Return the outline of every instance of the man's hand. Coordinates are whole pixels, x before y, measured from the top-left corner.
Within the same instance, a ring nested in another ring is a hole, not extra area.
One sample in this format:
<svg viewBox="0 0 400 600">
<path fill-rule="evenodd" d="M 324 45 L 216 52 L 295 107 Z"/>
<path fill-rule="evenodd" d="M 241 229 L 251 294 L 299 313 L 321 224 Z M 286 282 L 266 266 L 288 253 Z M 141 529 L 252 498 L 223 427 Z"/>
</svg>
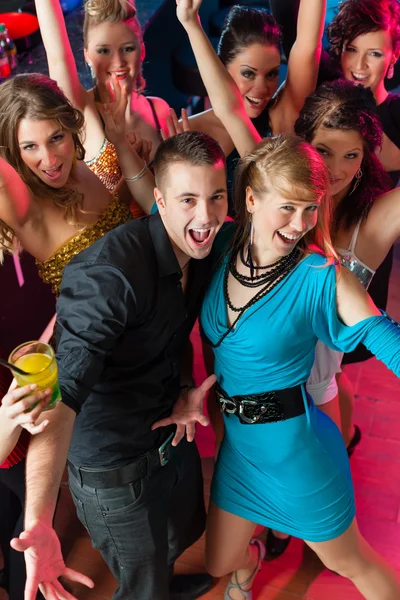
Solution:
<svg viewBox="0 0 400 600">
<path fill-rule="evenodd" d="M 94 587 L 93 581 L 85 575 L 66 567 L 63 559 L 59 540 L 53 528 L 38 521 L 34 526 L 20 534 L 19 538 L 14 538 L 11 542 L 11 546 L 16 550 L 25 553 L 25 557 L 27 577 L 25 591 L 24 600 L 36 600 L 38 587 L 47 600 L 77 600 L 74 596 L 67 592 L 58 580 L 61 576 L 72 581 L 80 583 L 90 588 Z"/>
<path fill-rule="evenodd" d="M 193 441 L 195 437 L 195 428 L 197 422 L 204 426 L 209 425 L 209 419 L 203 414 L 203 401 L 209 389 L 213 386 L 216 381 L 216 376 L 213 374 L 203 381 L 199 387 L 190 389 L 181 394 L 175 404 L 171 416 L 156 422 L 152 426 L 152 430 L 169 425 L 174 424 L 177 426 L 172 445 L 176 446 L 184 436 L 186 431 L 186 437 L 189 442 Z"/>
</svg>

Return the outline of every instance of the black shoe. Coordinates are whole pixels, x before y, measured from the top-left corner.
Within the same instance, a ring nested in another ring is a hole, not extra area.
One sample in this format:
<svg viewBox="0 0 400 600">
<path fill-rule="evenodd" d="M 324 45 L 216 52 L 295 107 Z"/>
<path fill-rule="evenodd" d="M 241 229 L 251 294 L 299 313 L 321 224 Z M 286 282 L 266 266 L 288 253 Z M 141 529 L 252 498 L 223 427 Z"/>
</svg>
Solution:
<svg viewBox="0 0 400 600">
<path fill-rule="evenodd" d="M 271 529 L 269 529 L 267 534 L 266 541 L 266 549 L 267 557 L 272 558 L 277 558 L 283 554 L 287 548 L 290 542 L 292 536 L 287 536 L 289 537 L 283 539 L 276 537 Z"/>
<path fill-rule="evenodd" d="M 170 600 L 194 600 L 206 594 L 214 585 L 213 579 L 210 574 L 202 573 L 200 574 L 186 574 L 174 575 L 169 586 L 169 596 Z"/>
<path fill-rule="evenodd" d="M 347 451 L 349 458 L 352 456 L 356 447 L 360 442 L 362 437 L 362 434 L 360 428 L 356 425 L 354 425 L 354 434 L 347 447 Z"/>
</svg>

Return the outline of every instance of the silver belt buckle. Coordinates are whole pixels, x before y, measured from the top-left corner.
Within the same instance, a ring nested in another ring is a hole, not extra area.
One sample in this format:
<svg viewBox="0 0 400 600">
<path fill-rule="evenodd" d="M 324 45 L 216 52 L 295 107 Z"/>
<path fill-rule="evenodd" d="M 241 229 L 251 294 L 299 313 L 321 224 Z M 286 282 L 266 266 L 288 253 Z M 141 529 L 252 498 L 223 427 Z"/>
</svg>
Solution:
<svg viewBox="0 0 400 600">
<path fill-rule="evenodd" d="M 221 409 L 220 407 L 221 412 L 225 412 L 229 414 L 233 414 L 236 412 L 237 408 L 235 403 L 231 400 L 219 394 L 220 404 Z"/>
<path fill-rule="evenodd" d="M 175 434 L 171 433 L 170 435 L 158 449 L 158 453 L 160 462 L 160 464 L 162 467 L 166 465 L 169 461 L 170 460 L 169 445 L 172 440 L 173 439 Z"/>
<path fill-rule="evenodd" d="M 262 414 L 262 412 L 258 415 L 252 418 L 249 418 L 245 416 L 244 411 L 245 407 L 243 402 L 240 402 L 239 409 L 239 413 L 240 417 L 245 423 L 249 424 L 253 424 L 257 422 L 260 418 Z M 258 403 L 251 401 L 246 402 L 247 405 L 255 405 Z"/>
</svg>

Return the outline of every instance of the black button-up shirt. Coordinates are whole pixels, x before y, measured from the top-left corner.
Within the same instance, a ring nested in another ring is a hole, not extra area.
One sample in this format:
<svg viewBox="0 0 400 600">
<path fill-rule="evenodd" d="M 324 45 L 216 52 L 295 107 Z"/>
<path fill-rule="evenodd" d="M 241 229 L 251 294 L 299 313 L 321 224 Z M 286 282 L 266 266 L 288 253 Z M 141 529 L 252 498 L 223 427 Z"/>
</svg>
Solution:
<svg viewBox="0 0 400 600">
<path fill-rule="evenodd" d="M 161 444 L 173 428 L 161 428 L 151 432 L 151 424 L 169 415 L 179 394 L 180 382 L 180 364 L 210 276 L 211 258 L 191 261 L 187 288 L 184 296 L 180 281 L 182 273 L 159 213 L 122 225 L 82 252 L 65 268 L 57 308 L 57 355 L 62 401 L 77 413 L 69 457 L 76 466 L 93 468 L 117 466 L 129 463 L 134 458 Z"/>
</svg>

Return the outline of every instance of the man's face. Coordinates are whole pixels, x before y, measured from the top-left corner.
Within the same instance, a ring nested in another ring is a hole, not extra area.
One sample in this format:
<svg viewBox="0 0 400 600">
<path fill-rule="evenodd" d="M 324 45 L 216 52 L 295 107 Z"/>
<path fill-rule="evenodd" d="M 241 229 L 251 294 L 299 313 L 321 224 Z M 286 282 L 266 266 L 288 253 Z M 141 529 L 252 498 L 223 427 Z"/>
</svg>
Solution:
<svg viewBox="0 0 400 600">
<path fill-rule="evenodd" d="M 210 253 L 214 239 L 225 220 L 228 206 L 227 201 L 226 170 L 222 161 L 211 165 L 194 166 L 187 162 L 173 162 L 168 168 L 160 184 L 161 189 L 155 188 L 155 197 L 162 220 L 176 252 L 179 260 L 185 258 L 182 254 L 195 259 L 203 259 Z"/>
</svg>

